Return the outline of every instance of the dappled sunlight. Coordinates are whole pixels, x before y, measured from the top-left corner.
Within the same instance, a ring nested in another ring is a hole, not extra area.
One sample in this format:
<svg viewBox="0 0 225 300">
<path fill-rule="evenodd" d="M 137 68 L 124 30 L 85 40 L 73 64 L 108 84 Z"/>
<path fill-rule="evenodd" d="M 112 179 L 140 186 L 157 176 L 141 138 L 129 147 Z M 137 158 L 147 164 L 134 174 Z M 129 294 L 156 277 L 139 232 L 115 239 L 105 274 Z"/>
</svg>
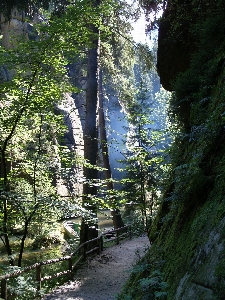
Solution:
<svg viewBox="0 0 225 300">
<path fill-rule="evenodd" d="M 83 266 L 75 272 L 74 280 L 58 288 L 52 293 L 43 298 L 43 300 L 63 299 L 80 300 L 114 300 L 116 295 L 121 291 L 123 285 L 128 278 L 134 265 L 146 254 L 150 245 L 149 241 L 146 235 L 130 240 L 124 241 L 120 244 L 104 250 L 101 254 L 94 257 L 89 257 Z"/>
</svg>

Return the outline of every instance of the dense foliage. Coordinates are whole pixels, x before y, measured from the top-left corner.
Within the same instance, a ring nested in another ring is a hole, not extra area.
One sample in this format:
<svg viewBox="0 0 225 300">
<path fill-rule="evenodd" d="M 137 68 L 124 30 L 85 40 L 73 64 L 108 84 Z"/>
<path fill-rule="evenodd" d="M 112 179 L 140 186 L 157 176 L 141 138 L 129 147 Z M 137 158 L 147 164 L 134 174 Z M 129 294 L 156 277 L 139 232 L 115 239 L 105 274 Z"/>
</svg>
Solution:
<svg viewBox="0 0 225 300">
<path fill-rule="evenodd" d="M 103 73 L 103 82 L 111 86 L 107 89 L 114 92 L 128 113 L 129 124 L 135 128 L 132 140 L 134 147 L 129 149 L 129 163 L 136 166 L 129 175 L 135 197 L 146 220 L 149 213 L 147 209 L 147 199 L 153 202 L 156 192 L 155 168 L 162 161 L 151 150 L 158 142 L 158 136 L 155 131 L 145 127 L 150 123 L 148 114 L 147 87 L 143 85 L 144 79 L 138 80 L 134 75 L 135 51 L 139 58 L 139 62 L 145 70 L 151 68 L 153 59 L 148 47 L 140 44 L 134 46 L 128 22 L 131 7 L 122 2 L 105 1 L 100 2 L 81 0 L 73 3 L 59 1 L 38 1 L 1 1 L 1 10 L 4 14 L 2 26 L 4 34 L 9 33 L 9 42 L 5 49 L 3 36 L 0 50 L 1 82 L 0 146 L 1 164 L 0 197 L 1 204 L 0 209 L 0 235 L 11 265 L 17 264 L 21 268 L 27 237 L 34 238 L 33 247 L 47 247 L 51 241 L 61 242 L 57 237 L 48 234 L 56 226 L 55 222 L 65 216 L 77 215 L 82 216 L 84 228 L 88 229 L 82 237 L 86 240 L 90 238 L 89 232 L 90 224 L 96 223 L 95 214 L 98 208 L 105 206 L 107 197 L 99 197 L 99 186 L 105 185 L 98 178 L 101 169 L 98 165 L 98 126 L 96 117 L 98 94 L 98 83 L 101 66 Z M 77 95 L 81 92 L 77 87 L 71 85 L 77 81 L 68 77 L 68 69 L 70 64 L 77 64 L 86 81 L 85 92 L 85 101 L 84 158 L 78 158 L 74 150 L 69 147 L 64 139 L 66 129 L 60 107 L 67 93 Z M 78 195 L 68 189 L 66 196 L 62 198 L 57 189 L 59 184 L 72 187 L 78 180 L 71 169 L 82 165 L 84 172 L 80 179 L 83 186 L 83 192 Z M 14 21 L 22 22 L 22 32 L 7 31 L 7 18 Z M 110 190 L 108 207 L 116 208 L 121 204 L 117 202 L 119 192 Z M 43 13 L 40 24 L 32 24 L 32 16 L 40 11 Z M 17 231 L 20 245 L 18 254 L 14 252 L 13 241 Z M 33 36 L 30 40 L 23 24 L 32 27 Z M 11 14 L 13 8 L 17 10 L 24 9 L 27 14 L 19 13 Z M 153 204 L 149 205 L 151 212 Z M 147 192 L 151 191 L 151 198 Z M 141 193 L 137 190 L 141 187 Z"/>
<path fill-rule="evenodd" d="M 14 260 L 9 235 L 10 237 L 16 225 L 22 235 L 18 265 L 21 266 L 22 256 L 27 235 L 33 235 L 32 228 L 38 224 L 36 235 L 41 234 L 43 222 L 53 225 L 54 221 L 61 218 L 66 210 L 68 213 L 68 201 L 62 201 L 57 192 L 57 182 L 60 178 L 62 184 L 64 179 L 68 181 L 67 173 L 70 167 L 76 163 L 75 153 L 71 153 L 67 146 L 60 142 L 65 132 L 65 127 L 63 123 L 63 117 L 59 112 L 59 105 L 67 92 L 78 92 L 77 88 L 71 86 L 67 74 L 68 59 L 78 59 L 82 54 L 81 49 L 92 47 L 93 32 L 91 28 L 87 27 L 86 20 L 101 27 L 99 15 L 102 8 L 107 15 L 107 7 L 97 8 L 90 11 L 90 3 L 79 2 L 75 5 L 68 7 L 66 13 L 59 17 L 53 16 L 49 24 L 43 23 L 36 26 L 37 39 L 27 40 L 25 33 L 12 37 L 10 50 L 1 46 L 0 59 L 2 68 L 1 95 L 1 182 L 1 237 L 12 264 Z M 74 198 L 70 198 L 70 210 L 78 209 L 80 202 L 74 203 Z M 104 31 L 102 26 L 102 36 Z"/>
<path fill-rule="evenodd" d="M 78 1 L 72 4 L 68 2 L 64 10 L 60 14 L 56 14 L 53 8 L 58 9 L 60 4 L 56 1 L 52 2 L 50 6 L 48 1 L 3 1 L 1 4 L 4 15 L 11 19 L 13 24 L 17 22 L 21 27 L 21 31 L 7 31 L 8 22 L 3 18 L 2 28 L 3 36 L 0 55 L 1 71 L 1 149 L 1 237 L 11 263 L 14 264 L 14 259 L 11 242 L 16 226 L 20 234 L 21 247 L 17 265 L 21 266 L 25 242 L 29 235 L 37 240 L 47 232 L 45 222 L 50 225 L 49 230 L 53 227 L 55 221 L 65 216 L 80 215 L 92 207 L 95 211 L 105 201 L 97 197 L 97 189 L 99 185 L 98 172 L 101 168 L 97 166 L 97 154 L 93 150 L 97 144 L 97 122 L 89 126 L 89 122 L 94 115 L 96 119 L 97 75 L 100 63 L 103 70 L 103 82 L 108 84 L 111 75 L 111 86 L 122 104 L 128 107 L 134 96 L 135 87 L 133 77 L 128 76 L 133 72 L 135 50 L 144 59 L 147 67 L 152 65 L 152 57 L 147 46 L 139 44 L 134 47 L 130 32 L 131 27 L 128 22 L 131 6 L 121 2 L 105 1 L 101 3 L 92 3 L 88 1 Z M 63 139 L 66 129 L 60 110 L 61 105 L 66 93 L 79 94 L 80 90 L 70 84 L 77 81 L 73 78 L 68 78 L 68 64 L 82 65 L 79 70 L 83 73 L 86 80 L 85 96 L 86 100 L 86 114 L 84 140 L 85 164 L 83 158 L 78 158 L 75 152 L 69 148 Z M 84 166 L 84 176 L 80 178 L 82 184 L 88 188 L 84 192 L 86 199 L 83 203 L 84 209 L 80 205 L 83 194 L 75 195 L 73 190 L 66 199 L 60 196 L 57 189 L 59 184 L 72 187 L 78 180 L 70 168 L 75 168 L 78 164 Z M 8 14 L 14 8 L 18 10 L 23 9 L 28 13 L 30 18 L 21 19 L 20 13 Z M 39 13 L 43 14 L 37 24 L 32 24 L 32 13 Z M 90 76 L 90 64 L 93 60 L 96 68 Z M 30 41 L 26 29 L 32 27 L 32 37 Z M 8 43 L 4 49 L 6 33 L 8 36 Z M 95 80 L 94 94 L 90 88 Z M 90 56 L 90 52 L 95 52 L 94 60 Z M 94 148 L 89 145 L 89 141 L 95 144 Z M 34 225 L 38 228 L 37 232 L 33 231 Z M 92 105 L 95 93 L 95 106 Z M 89 213 L 86 219 L 90 220 Z"/>
<path fill-rule="evenodd" d="M 55 14 L 59 15 L 62 14 L 66 7 L 70 2 L 71 1 L 65 0 L 14 0 L 2 0 L 0 4 L 0 10 L 3 14 L 6 19 L 9 20 L 12 18 L 12 13 L 16 11 L 14 10 L 23 11 L 23 17 L 28 17 L 32 18 L 33 14 L 38 12 L 39 9 L 48 11 L 49 10 L 52 14 L 57 15 Z"/>
</svg>

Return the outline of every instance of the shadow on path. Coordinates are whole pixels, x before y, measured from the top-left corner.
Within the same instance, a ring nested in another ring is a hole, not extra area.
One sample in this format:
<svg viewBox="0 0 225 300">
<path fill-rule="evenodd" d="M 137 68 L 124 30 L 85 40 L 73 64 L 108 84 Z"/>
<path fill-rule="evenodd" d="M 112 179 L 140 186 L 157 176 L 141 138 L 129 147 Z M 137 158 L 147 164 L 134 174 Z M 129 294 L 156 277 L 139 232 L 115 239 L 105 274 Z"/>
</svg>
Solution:
<svg viewBox="0 0 225 300">
<path fill-rule="evenodd" d="M 55 289 L 52 293 L 45 296 L 42 300 L 112 300 L 116 299 L 116 295 L 121 291 L 132 270 L 132 266 L 143 256 L 150 245 L 147 235 L 125 241 L 118 245 L 105 249 L 100 255 L 88 259 L 82 267 L 75 273 L 74 280 L 67 283 Z"/>
</svg>

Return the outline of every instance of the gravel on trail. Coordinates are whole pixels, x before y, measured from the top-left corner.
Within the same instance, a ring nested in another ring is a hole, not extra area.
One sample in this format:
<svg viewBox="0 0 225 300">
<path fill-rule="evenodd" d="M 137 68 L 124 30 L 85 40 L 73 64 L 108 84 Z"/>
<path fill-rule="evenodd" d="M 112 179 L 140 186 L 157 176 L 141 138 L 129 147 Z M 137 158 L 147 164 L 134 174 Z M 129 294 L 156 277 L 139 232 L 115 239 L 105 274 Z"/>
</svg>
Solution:
<svg viewBox="0 0 225 300">
<path fill-rule="evenodd" d="M 143 236 L 124 241 L 120 244 L 106 249 L 99 255 L 92 258 L 88 258 L 81 268 L 76 271 L 73 281 L 68 282 L 52 291 L 51 294 L 46 295 L 41 300 L 115 300 L 117 294 L 121 292 L 123 286 L 129 277 L 133 267 L 146 252 L 150 245 L 147 235 L 143 235 Z"/>
</svg>

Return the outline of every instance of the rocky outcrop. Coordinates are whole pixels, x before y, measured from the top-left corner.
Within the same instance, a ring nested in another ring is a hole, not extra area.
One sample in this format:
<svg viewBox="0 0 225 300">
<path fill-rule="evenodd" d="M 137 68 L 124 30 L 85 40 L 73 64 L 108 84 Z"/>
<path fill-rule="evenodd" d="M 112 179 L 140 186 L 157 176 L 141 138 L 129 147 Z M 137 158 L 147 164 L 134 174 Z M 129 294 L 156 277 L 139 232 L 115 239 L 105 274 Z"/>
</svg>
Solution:
<svg viewBox="0 0 225 300">
<path fill-rule="evenodd" d="M 83 131 L 81 119 L 81 115 L 79 114 L 79 110 L 76 105 L 77 104 L 74 98 L 70 95 L 66 94 L 64 99 L 61 104 L 58 108 L 64 116 L 64 121 L 67 128 L 68 129 L 64 136 L 63 144 L 67 146 L 69 150 L 76 154 L 80 159 L 80 163 L 74 164 L 71 168 L 66 181 L 63 182 L 60 178 L 57 183 L 59 195 L 67 195 L 69 191 L 69 193 L 75 195 L 82 195 L 83 177 L 83 170 L 81 160 L 83 157 L 83 146 L 84 148 L 83 139 Z M 79 99 L 78 107 L 84 99 Z"/>
<path fill-rule="evenodd" d="M 31 40 L 37 40 L 38 36 L 36 31 L 33 26 L 33 22 L 25 22 L 23 13 L 16 10 L 14 10 L 12 14 L 12 19 L 8 22 L 3 15 L 0 15 L 1 30 L 2 38 L 1 44 L 7 49 L 11 49 L 16 47 L 17 40 L 18 38 L 20 39 L 25 38 Z M 38 19 L 36 16 L 35 20 L 37 23 Z"/>
<path fill-rule="evenodd" d="M 201 235 L 205 235 L 205 239 L 199 247 L 190 262 L 191 262 L 189 269 L 180 280 L 177 287 L 175 298 L 177 300 L 202 299 L 206 299 L 211 300 L 216 299 L 220 299 L 223 294 L 224 285 L 218 275 L 218 269 L 221 263 L 224 258 L 224 252 L 225 248 L 224 241 L 224 237 L 220 229 L 225 229 L 225 218 L 223 218 L 216 227 L 212 228 L 207 234 L 199 233 Z"/>
<path fill-rule="evenodd" d="M 152 246 L 144 261 L 138 267 L 138 271 L 133 274 L 126 290 L 120 299 L 150 299 L 181 300 L 223 300 L 225 288 L 225 257 L 224 253 L 225 245 L 225 186 L 224 182 L 225 168 L 224 142 L 225 138 L 224 100 L 225 96 L 224 86 L 225 66 L 224 47 L 225 43 L 224 34 L 225 30 L 224 19 L 225 8 L 224 1 L 189 1 L 169 0 L 159 29 L 158 69 L 160 76 L 161 82 L 166 89 L 174 91 L 170 106 L 170 115 L 178 133 L 170 151 L 170 157 L 171 169 L 164 187 L 164 192 L 158 213 L 151 226 L 149 235 Z"/>
<path fill-rule="evenodd" d="M 152 229 L 150 237 L 155 239 L 154 234 L 158 234 L 155 251 L 161 246 L 160 254 L 165 261 L 162 267 L 168 286 L 167 299 L 186 300 L 193 299 L 197 300 L 204 299 L 212 300 L 219 299 L 224 299 L 225 282 L 224 263 L 224 254 L 225 244 L 224 233 L 225 227 L 224 184 L 221 177 L 224 172 L 224 154 L 222 150 L 224 146 L 224 120 L 220 118 L 224 104 L 224 95 L 221 91 L 223 85 L 224 67 L 224 33 L 223 16 L 225 7 L 222 1 L 218 1 L 212 7 L 211 2 L 197 3 L 193 1 L 169 1 L 160 26 L 159 35 L 158 65 L 161 82 L 166 89 L 176 91 L 171 104 L 171 109 L 179 123 L 182 134 L 176 138 L 176 142 L 173 147 L 172 162 L 174 166 L 172 178 L 173 183 L 168 183 L 169 187 L 164 199 L 156 222 L 157 226 Z"/>
<path fill-rule="evenodd" d="M 162 85 L 166 90 L 171 91 L 175 89 L 174 84 L 179 74 L 184 72 L 190 67 L 190 61 L 198 48 L 199 36 L 195 34 L 197 30 L 199 33 L 204 30 L 199 26 L 199 21 L 204 21 L 207 16 L 217 14 L 218 9 L 222 6 L 221 1 L 217 1 L 213 2 L 208 0 L 199 2 L 190 0 L 182 1 L 184 0 L 168 0 L 167 5 L 159 24 L 158 37 L 157 68 L 158 73 L 160 77 L 160 81 Z"/>
<path fill-rule="evenodd" d="M 170 91 L 174 90 L 173 84 L 177 76 L 180 72 L 184 72 L 188 68 L 190 60 L 191 55 L 195 49 L 195 45 L 193 37 L 190 31 L 190 26 L 195 22 L 197 17 L 195 13 L 191 13 L 192 11 L 192 1 L 188 0 L 189 1 L 177 0 L 179 1 L 168 0 L 167 7 L 160 22 L 158 37 L 157 67 L 157 70 L 160 77 L 160 81 L 162 85 L 166 90 Z"/>
</svg>

